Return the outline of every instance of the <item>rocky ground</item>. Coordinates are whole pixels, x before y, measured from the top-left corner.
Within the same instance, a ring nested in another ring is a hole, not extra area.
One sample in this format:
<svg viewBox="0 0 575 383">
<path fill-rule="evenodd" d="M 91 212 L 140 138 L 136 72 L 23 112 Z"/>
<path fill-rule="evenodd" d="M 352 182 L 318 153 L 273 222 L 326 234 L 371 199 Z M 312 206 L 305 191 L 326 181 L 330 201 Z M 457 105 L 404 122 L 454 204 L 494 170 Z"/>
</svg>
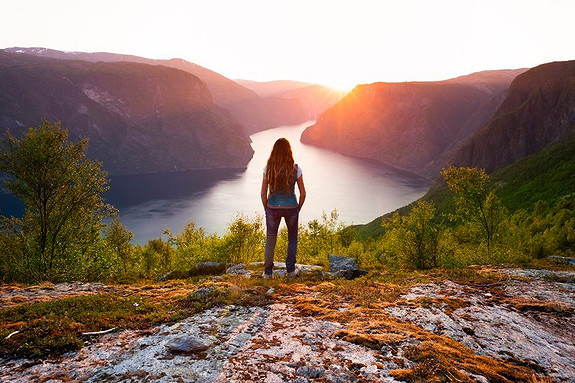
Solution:
<svg viewBox="0 0 575 383">
<path fill-rule="evenodd" d="M 212 308 L 174 324 L 166 324 L 143 330 L 126 330 L 86 337 L 86 346 L 79 351 L 55 358 L 38 360 L 1 360 L 0 381 L 35 382 L 85 381 L 98 382 L 313 382 L 378 382 L 421 381 L 433 376 L 442 381 L 485 382 L 494 381 L 575 382 L 575 326 L 573 319 L 575 304 L 575 271 L 560 271 L 483 268 L 482 273 L 495 273 L 502 277 L 493 283 L 463 283 L 445 279 L 429 283 L 416 283 L 403 288 L 357 279 L 352 290 L 348 285 L 330 281 L 310 283 L 301 278 L 278 285 L 270 285 L 266 292 L 274 303 L 260 307 L 229 306 Z M 114 291 L 121 287 L 77 283 L 28 287 L 4 287 L 0 290 L 2 307 L 75 295 Z M 126 293 L 158 293 L 148 287 L 135 287 Z M 178 295 L 178 286 L 167 283 L 157 287 Z M 210 294 L 203 286 L 196 294 Z"/>
</svg>

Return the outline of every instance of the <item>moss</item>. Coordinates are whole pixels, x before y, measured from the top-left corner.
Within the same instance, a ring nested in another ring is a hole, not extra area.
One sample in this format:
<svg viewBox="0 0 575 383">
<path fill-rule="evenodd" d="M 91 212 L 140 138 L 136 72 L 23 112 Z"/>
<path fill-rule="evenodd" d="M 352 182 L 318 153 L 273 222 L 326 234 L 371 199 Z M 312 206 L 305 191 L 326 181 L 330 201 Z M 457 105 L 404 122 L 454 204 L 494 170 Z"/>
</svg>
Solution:
<svg viewBox="0 0 575 383">
<path fill-rule="evenodd" d="M 529 312 L 541 312 L 552 313 L 566 317 L 571 316 L 575 313 L 573 309 L 559 302 L 551 301 L 543 301 L 533 300 L 521 298 L 509 298 L 503 300 L 502 303 L 507 304 L 511 306 L 520 311 Z"/>
<path fill-rule="evenodd" d="M 0 355 L 4 357 L 40 357 L 51 356 L 77 350 L 83 346 L 81 332 L 106 330 L 115 327 L 119 329 L 146 329 L 156 324 L 175 322 L 214 306 L 231 305 L 261 306 L 271 303 L 271 298 L 266 294 L 268 286 L 250 286 L 248 282 L 242 287 L 229 282 L 205 283 L 199 286 L 180 281 L 160 284 L 143 284 L 123 287 L 123 294 L 93 294 L 39 302 L 11 307 L 0 310 L 0 335 L 4 338 L 16 330 L 18 332 L 0 344 Z M 208 293 L 200 295 L 192 293 L 199 287 L 204 287 Z"/>
<path fill-rule="evenodd" d="M 340 330 L 335 333 L 334 336 L 349 342 L 365 346 L 376 350 L 380 350 L 385 347 L 396 346 L 400 345 L 406 338 L 404 334 L 399 334 L 391 332 L 385 332 L 373 334 L 367 334 L 350 330 Z"/>
<path fill-rule="evenodd" d="M 410 369 L 398 363 L 399 368 L 390 372 L 396 379 L 411 382 L 446 382 L 451 381 L 470 382 L 474 381 L 470 374 L 484 376 L 491 382 L 530 382 L 546 378 L 537 378 L 533 366 L 524 366 L 512 360 L 505 361 L 475 354 L 473 350 L 450 338 L 438 335 L 387 314 L 382 308 L 407 303 L 397 298 L 407 287 L 373 281 L 336 281 L 320 284 L 311 289 L 302 287 L 286 288 L 282 292 L 292 296 L 281 296 L 294 304 L 300 315 L 316 316 L 322 319 L 341 323 L 344 327 L 334 335 L 347 341 L 371 348 L 377 352 L 389 352 L 399 356 L 401 349 L 406 350 L 403 356 L 413 363 Z M 411 274 L 414 280 L 440 281 L 452 277 L 461 281 L 481 286 L 487 282 L 500 281 L 501 276 L 495 273 L 495 277 L 483 274 L 480 270 L 471 269 L 463 273 L 450 274 L 450 271 L 438 270 L 426 274 L 420 273 Z M 467 305 L 465 301 L 453 298 L 421 298 L 409 302 L 410 305 L 442 307 L 447 313 Z M 387 281 L 398 276 L 385 275 L 383 279 Z"/>
<path fill-rule="evenodd" d="M 167 318 L 167 310 L 158 310 L 157 306 L 138 296 L 124 297 L 114 294 L 102 294 L 100 295 L 88 295 L 18 306 L 0 310 L 0 328 L 4 334 L 8 329 L 20 332 L 0 344 L 0 355 L 11 357 L 38 357 L 50 354 L 58 354 L 79 349 L 83 344 L 81 337 L 81 332 L 98 331 L 105 330 L 113 327 L 124 328 L 144 328 Z"/>
<path fill-rule="evenodd" d="M 20 327 L 19 332 L 8 339 L 5 339 L 0 346 L 0 354 L 4 357 L 40 357 L 50 354 L 61 354 L 70 351 L 75 351 L 83 347 L 83 342 L 80 335 L 81 324 L 69 319 L 51 316 L 46 318 L 35 319 Z"/>
</svg>

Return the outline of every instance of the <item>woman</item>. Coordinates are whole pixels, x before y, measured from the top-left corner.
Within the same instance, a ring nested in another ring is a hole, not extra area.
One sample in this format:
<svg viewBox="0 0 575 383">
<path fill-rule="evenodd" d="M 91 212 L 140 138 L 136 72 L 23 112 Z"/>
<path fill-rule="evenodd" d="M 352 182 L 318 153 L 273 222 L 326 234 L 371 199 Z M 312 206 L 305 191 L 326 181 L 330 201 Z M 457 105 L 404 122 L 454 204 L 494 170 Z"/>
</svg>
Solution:
<svg viewBox="0 0 575 383">
<path fill-rule="evenodd" d="M 261 190 L 261 199 L 265 210 L 267 231 L 266 238 L 264 268 L 263 278 L 269 279 L 273 277 L 274 254 L 279 226 L 282 216 L 285 220 L 288 232 L 288 244 L 286 262 L 287 277 L 292 278 L 296 276 L 295 266 L 298 236 L 298 220 L 299 212 L 305 200 L 306 196 L 301 167 L 295 164 L 289 140 L 280 137 L 275 143 L 264 171 Z M 295 188 L 296 182 L 299 190 L 299 200 L 296 199 Z"/>
</svg>

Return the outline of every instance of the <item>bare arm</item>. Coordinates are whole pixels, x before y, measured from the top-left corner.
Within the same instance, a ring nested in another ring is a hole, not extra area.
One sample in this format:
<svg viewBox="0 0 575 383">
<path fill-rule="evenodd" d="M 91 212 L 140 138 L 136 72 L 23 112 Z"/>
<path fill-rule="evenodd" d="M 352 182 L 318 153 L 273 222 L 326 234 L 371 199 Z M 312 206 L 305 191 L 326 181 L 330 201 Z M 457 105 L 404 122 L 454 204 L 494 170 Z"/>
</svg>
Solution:
<svg viewBox="0 0 575 383">
<path fill-rule="evenodd" d="M 299 191 L 299 195 L 298 210 L 299 211 L 303 205 L 306 198 L 306 192 L 304 183 L 303 179 L 303 175 L 302 175 L 298 178 L 297 179 L 297 183 Z"/>
<path fill-rule="evenodd" d="M 266 176 L 264 175 L 262 179 L 261 194 L 261 199 L 264 209 L 266 209 L 268 200 L 268 184 Z"/>
</svg>

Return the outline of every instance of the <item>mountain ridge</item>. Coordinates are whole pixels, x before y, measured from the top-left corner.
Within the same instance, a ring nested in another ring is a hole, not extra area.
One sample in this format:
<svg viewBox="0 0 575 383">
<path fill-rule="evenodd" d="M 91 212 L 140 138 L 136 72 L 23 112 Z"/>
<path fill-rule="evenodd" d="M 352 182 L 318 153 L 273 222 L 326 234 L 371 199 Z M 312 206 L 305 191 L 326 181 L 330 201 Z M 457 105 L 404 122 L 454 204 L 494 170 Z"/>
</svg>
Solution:
<svg viewBox="0 0 575 383">
<path fill-rule="evenodd" d="M 464 143 L 452 157 L 450 163 L 460 166 L 481 167 L 491 172 L 532 154 L 536 153 L 549 146 L 575 137 L 575 66 L 575 60 L 542 64 L 516 77 L 510 86 L 507 97 L 490 120 L 474 136 Z"/>
<path fill-rule="evenodd" d="M 12 47 L 4 50 L 11 53 L 49 57 L 64 60 L 77 60 L 93 62 L 101 61 L 110 62 L 127 61 L 155 65 L 162 65 L 178 69 L 192 74 L 204 81 L 213 97 L 215 103 L 229 111 L 231 116 L 241 123 L 249 134 L 274 127 L 305 122 L 311 118 L 315 118 L 317 107 L 309 105 L 309 97 L 303 99 L 282 97 L 273 94 L 268 96 L 262 97 L 252 90 L 212 70 L 180 58 L 164 59 L 153 59 L 132 55 L 101 52 L 67 52 L 45 48 L 32 48 Z"/>
<path fill-rule="evenodd" d="M 343 154 L 374 159 L 400 169 L 409 171 L 433 179 L 455 151 L 459 143 L 466 140 L 490 119 L 503 99 L 512 77 L 523 70 L 504 70 L 483 74 L 473 74 L 453 79 L 435 82 L 376 83 L 356 86 L 350 93 L 320 116 L 315 124 L 304 131 L 301 142 L 335 150 Z"/>
<path fill-rule="evenodd" d="M 238 123 L 233 120 L 227 111 L 214 104 L 205 83 L 195 76 L 177 69 L 134 62 L 91 62 L 75 60 L 64 60 L 0 51 L 0 126 L 17 134 L 45 119 L 61 121 L 64 128 L 70 130 L 71 139 L 90 138 L 88 155 L 104 162 L 104 168 L 112 174 L 135 174 L 206 168 L 245 168 L 253 153 L 249 138 Z"/>
</svg>

